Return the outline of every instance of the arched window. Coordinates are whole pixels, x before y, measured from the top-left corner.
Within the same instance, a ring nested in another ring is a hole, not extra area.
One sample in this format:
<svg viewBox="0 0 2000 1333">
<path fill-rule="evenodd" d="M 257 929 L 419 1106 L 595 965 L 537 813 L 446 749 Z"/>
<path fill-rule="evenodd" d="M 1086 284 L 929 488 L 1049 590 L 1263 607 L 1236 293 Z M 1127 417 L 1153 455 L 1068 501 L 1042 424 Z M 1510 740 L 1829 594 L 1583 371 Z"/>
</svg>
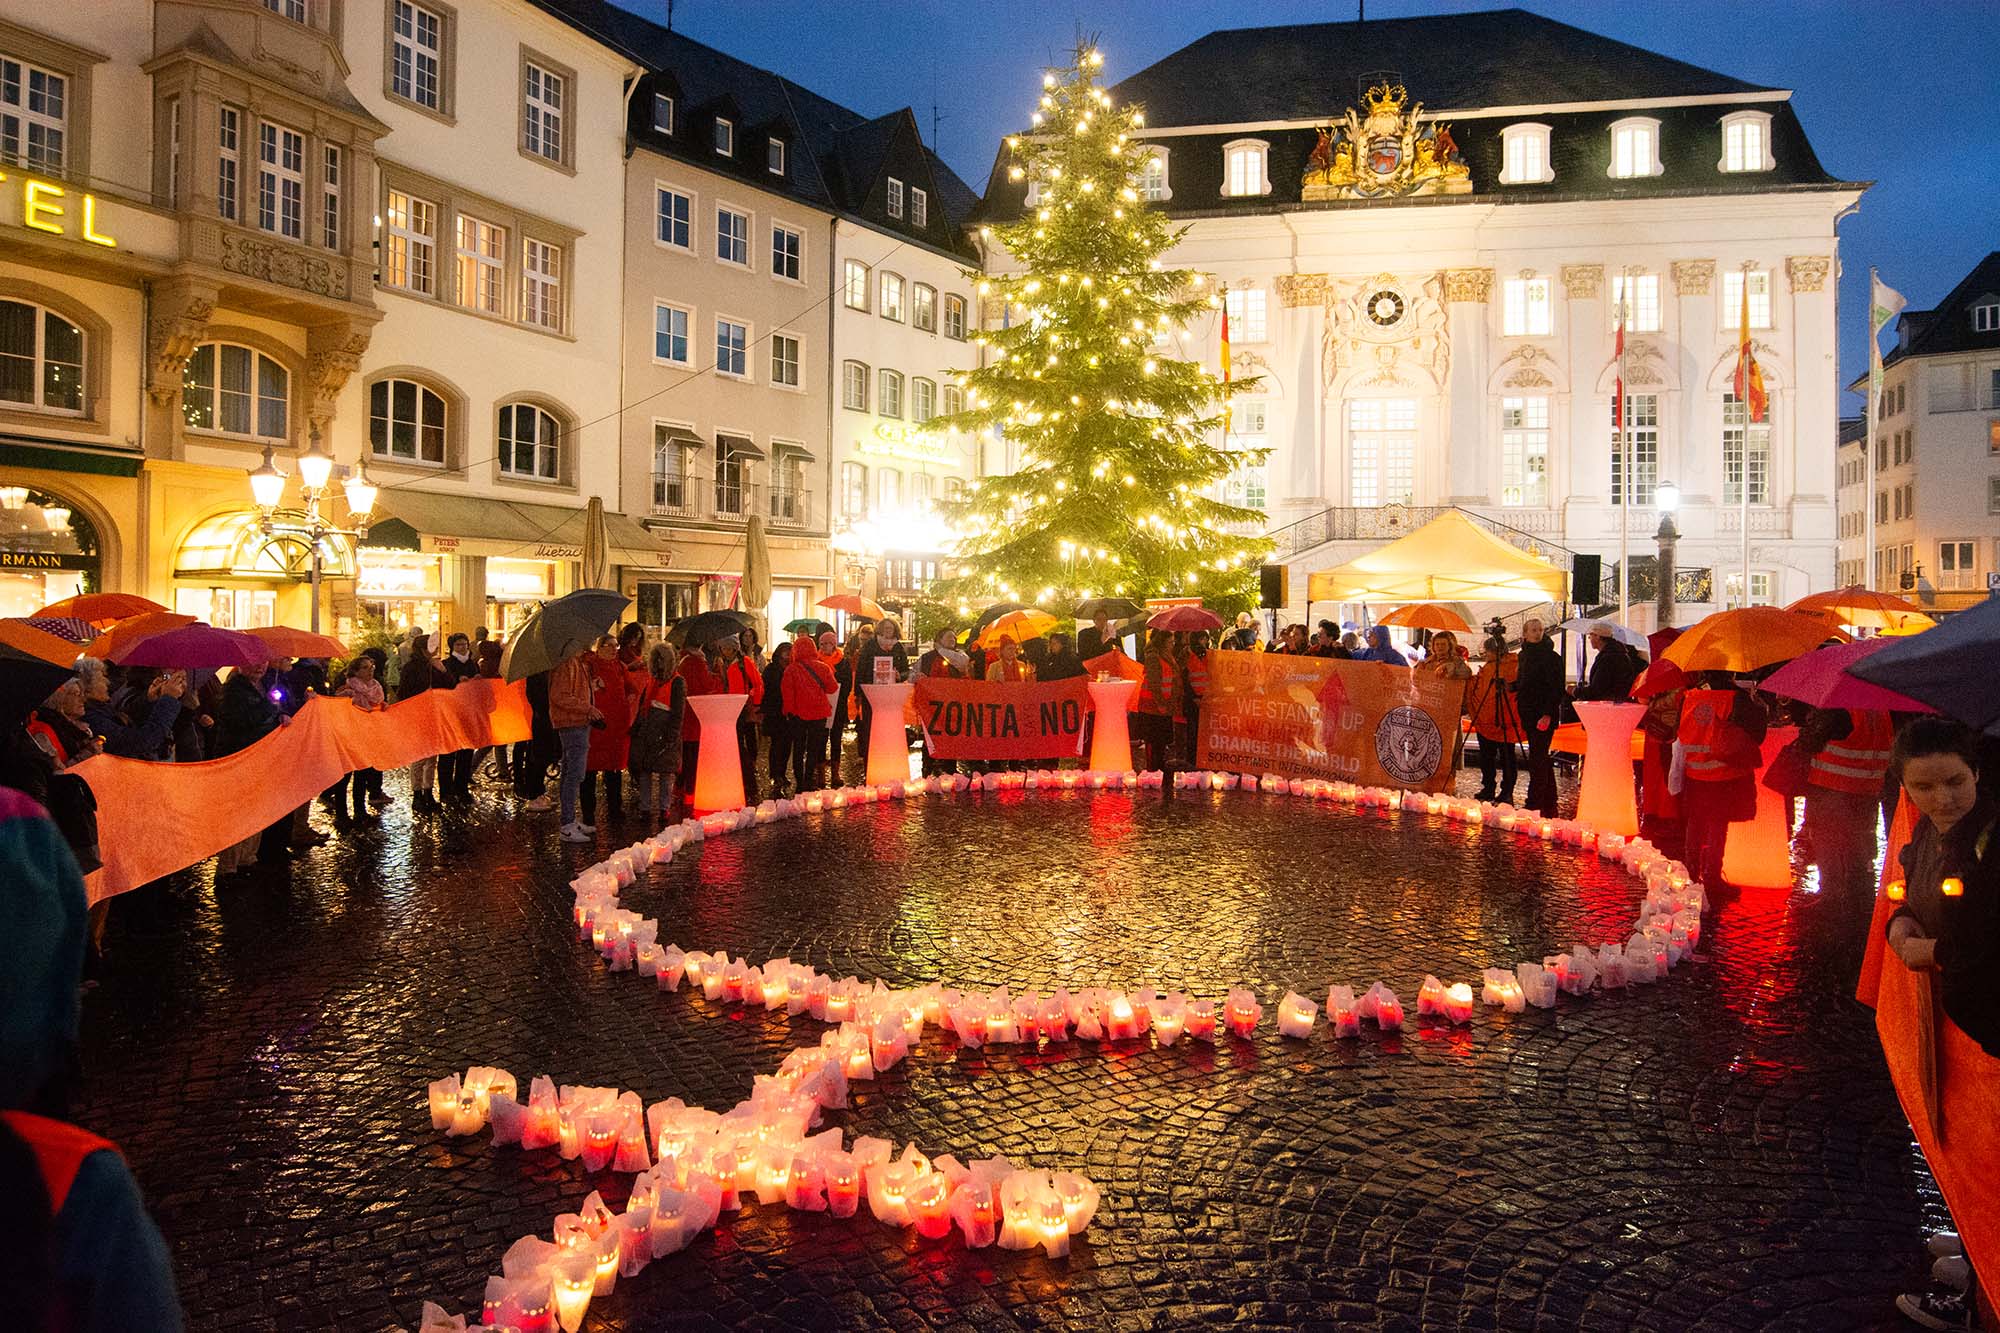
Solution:
<svg viewBox="0 0 2000 1333">
<path fill-rule="evenodd" d="M 865 412 L 868 407 L 870 380 L 869 367 L 862 362 L 850 360 L 843 364 L 843 404 L 846 409 Z"/>
<path fill-rule="evenodd" d="M 0 402 L 69 413 L 84 411 L 84 334 L 78 326 L 45 307 L 21 301 L 0 301 Z"/>
<path fill-rule="evenodd" d="M 901 373 L 893 370 L 884 369 L 879 372 L 877 415 L 898 418 L 903 416 L 903 391 L 904 381 Z"/>
<path fill-rule="evenodd" d="M 500 407 L 498 422 L 499 467 L 502 475 L 539 481 L 557 482 L 561 476 L 561 425 L 553 414 L 532 404 L 514 403 Z"/>
<path fill-rule="evenodd" d="M 1261 140 L 1237 140 L 1224 145 L 1225 167 L 1222 194 L 1229 197 L 1248 197 L 1268 194 L 1271 189 L 1267 170 L 1268 144 Z"/>
<path fill-rule="evenodd" d="M 446 463 L 447 407 L 444 397 L 428 386 L 409 379 L 391 378 L 377 380 L 369 386 L 369 436 L 371 456 L 387 461 L 442 466 Z"/>
<path fill-rule="evenodd" d="M 1717 168 L 1724 173 L 1768 171 L 1776 166 L 1771 152 L 1770 115 L 1755 111 L 1739 111 L 1724 117 L 1721 122 L 1722 155 Z"/>
<path fill-rule="evenodd" d="M 1657 176 L 1662 173 L 1660 158 L 1660 121 L 1651 118 L 1633 117 L 1616 121 L 1611 127 L 1611 161 L 1607 174 L 1613 178 L 1624 179 Z"/>
<path fill-rule="evenodd" d="M 188 430 L 280 439 L 288 437 L 289 372 L 271 356 L 235 343 L 212 342 L 199 345 L 187 363 L 183 377 L 183 418 Z"/>
<path fill-rule="evenodd" d="M 930 421 L 936 414 L 937 384 L 928 378 L 917 377 L 911 381 L 911 419 L 919 424 Z"/>
<path fill-rule="evenodd" d="M 1500 182 L 1511 185 L 1551 182 L 1555 177 L 1550 163 L 1550 127 L 1544 124 L 1524 123 L 1503 128 L 1503 167 Z"/>
</svg>

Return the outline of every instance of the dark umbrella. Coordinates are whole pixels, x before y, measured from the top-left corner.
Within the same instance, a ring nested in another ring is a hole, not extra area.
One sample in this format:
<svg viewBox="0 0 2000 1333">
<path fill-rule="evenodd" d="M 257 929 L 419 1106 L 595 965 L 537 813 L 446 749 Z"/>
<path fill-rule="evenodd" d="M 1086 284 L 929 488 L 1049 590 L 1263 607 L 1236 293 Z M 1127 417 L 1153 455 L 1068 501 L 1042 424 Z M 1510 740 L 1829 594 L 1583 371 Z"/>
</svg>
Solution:
<svg viewBox="0 0 2000 1333">
<path fill-rule="evenodd" d="M 744 612 L 731 609 L 722 609 L 703 612 L 680 619 L 668 630 L 667 639 L 679 647 L 700 647 L 718 639 L 730 637 L 754 625 L 753 617 Z"/>
<path fill-rule="evenodd" d="M 1143 608 L 1131 599 L 1123 597 L 1098 597 L 1084 600 L 1075 606 L 1074 615 L 1079 622 L 1093 620 L 1101 617 L 1107 620 L 1121 620 L 1140 615 Z"/>
<path fill-rule="evenodd" d="M 1947 617 L 1939 626 L 1901 640 L 1847 666 L 1848 674 L 1929 704 L 1945 714 L 1993 735 L 2000 735 L 2000 690 L 1994 689 L 1990 675 L 2000 644 L 2000 598 L 1988 597 L 1972 609 Z"/>
<path fill-rule="evenodd" d="M 631 600 L 622 593 L 604 589 L 582 589 L 547 602 L 511 636 L 503 652 L 502 675 L 511 682 L 553 669 L 556 665 L 594 647 L 597 640 L 615 624 Z"/>
<path fill-rule="evenodd" d="M 992 604 L 983 609 L 970 627 L 969 633 L 976 638 L 990 623 L 1011 612 L 1037 609 L 1028 604 L 1015 601 L 1000 601 Z"/>
<path fill-rule="evenodd" d="M 816 638 L 820 634 L 834 631 L 834 626 L 823 620 L 810 617 L 791 620 L 783 628 L 784 632 L 791 634 L 807 634 Z"/>
<path fill-rule="evenodd" d="M 0 621 L 0 724 L 10 729 L 21 725 L 28 715 L 71 675 L 76 646 L 18 620 Z"/>
</svg>

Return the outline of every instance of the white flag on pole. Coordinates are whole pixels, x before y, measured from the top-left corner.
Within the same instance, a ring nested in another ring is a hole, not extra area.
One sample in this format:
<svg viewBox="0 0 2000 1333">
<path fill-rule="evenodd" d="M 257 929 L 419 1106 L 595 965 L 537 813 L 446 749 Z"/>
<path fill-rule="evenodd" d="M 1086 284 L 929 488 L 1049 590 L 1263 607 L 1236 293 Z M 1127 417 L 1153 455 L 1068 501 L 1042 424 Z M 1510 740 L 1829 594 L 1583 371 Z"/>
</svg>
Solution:
<svg viewBox="0 0 2000 1333">
<path fill-rule="evenodd" d="M 1882 373 L 1882 359 L 1878 340 L 1880 332 L 1908 305 L 1905 297 L 1882 282 L 1871 269 L 1871 289 L 1869 322 L 1870 338 L 1870 388 L 1879 389 Z"/>
</svg>

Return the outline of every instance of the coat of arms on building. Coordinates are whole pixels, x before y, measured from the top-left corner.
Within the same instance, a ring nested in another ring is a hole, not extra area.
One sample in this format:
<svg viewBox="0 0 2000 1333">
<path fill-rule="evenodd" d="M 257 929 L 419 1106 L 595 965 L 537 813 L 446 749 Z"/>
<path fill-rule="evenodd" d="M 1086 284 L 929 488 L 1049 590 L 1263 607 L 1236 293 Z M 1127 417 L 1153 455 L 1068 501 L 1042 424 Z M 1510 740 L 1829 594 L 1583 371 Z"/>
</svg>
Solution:
<svg viewBox="0 0 2000 1333">
<path fill-rule="evenodd" d="M 1420 128 L 1423 103 L 1410 104 L 1405 86 L 1383 84 L 1368 89 L 1366 116 L 1349 107 L 1340 123 L 1321 128 L 1301 186 L 1305 200 L 1362 199 L 1471 192 L 1469 173 L 1448 125 L 1439 122 Z"/>
</svg>

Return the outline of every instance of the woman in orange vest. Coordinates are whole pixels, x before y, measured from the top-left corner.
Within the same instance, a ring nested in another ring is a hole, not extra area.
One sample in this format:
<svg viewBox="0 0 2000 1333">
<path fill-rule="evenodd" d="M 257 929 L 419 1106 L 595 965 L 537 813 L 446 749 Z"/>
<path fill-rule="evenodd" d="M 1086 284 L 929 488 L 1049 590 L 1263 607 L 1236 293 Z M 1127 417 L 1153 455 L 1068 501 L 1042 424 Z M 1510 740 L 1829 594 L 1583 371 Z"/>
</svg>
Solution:
<svg viewBox="0 0 2000 1333">
<path fill-rule="evenodd" d="M 1210 647 L 1209 631 L 1199 629 L 1191 635 L 1182 662 L 1182 684 L 1184 699 L 1185 730 L 1181 761 L 1190 769 L 1195 767 L 1198 744 L 1198 731 L 1201 708 L 1209 688 L 1209 668 L 1207 657 Z"/>
<path fill-rule="evenodd" d="M 61 835 L 38 805 L 18 791 L 0 787 L 0 877 L 8 887 L 0 899 L 0 922 L 10 942 L 8 966 L 0 969 L 0 1233 L 8 1250 L 7 1329 L 176 1332 L 184 1327 L 167 1250 L 115 1145 L 80 1128 L 26 1108 L 55 1113 L 61 1107 L 60 1075 L 68 1064 L 78 1029 L 86 908 L 81 874 Z"/>
<path fill-rule="evenodd" d="M 1179 708 L 1180 684 L 1180 665 L 1173 652 L 1172 635 L 1167 630 L 1153 630 L 1143 655 L 1143 671 L 1134 706 L 1135 737 L 1145 745 L 1145 770 L 1163 770 L 1171 746 L 1173 720 Z"/>
<path fill-rule="evenodd" d="M 1756 777 L 1769 718 L 1750 692 L 1736 688 L 1728 672 L 1707 672 L 1702 675 L 1703 687 L 1688 690 L 1683 697 L 1677 738 L 1683 757 L 1684 864 L 1711 893 L 1723 889 L 1722 866 L 1729 824 L 1753 819 L 1756 811 Z"/>
<path fill-rule="evenodd" d="M 1481 786 L 1476 799 L 1512 805 L 1519 772 L 1517 745 L 1526 739 L 1513 689 L 1518 673 L 1518 656 L 1507 651 L 1505 639 L 1490 637 L 1482 643 L 1483 664 L 1468 689 L 1467 708 L 1480 741 Z"/>
<path fill-rule="evenodd" d="M 1895 737 L 1894 723 L 1886 711 L 1819 708 L 1807 717 L 1797 744 L 1810 757 L 1806 782 L 1804 825 L 1825 901 L 1837 904 L 1849 914 L 1865 918 L 1872 910 L 1876 878 L 1877 828 L 1883 782 L 1889 768 Z"/>
</svg>

